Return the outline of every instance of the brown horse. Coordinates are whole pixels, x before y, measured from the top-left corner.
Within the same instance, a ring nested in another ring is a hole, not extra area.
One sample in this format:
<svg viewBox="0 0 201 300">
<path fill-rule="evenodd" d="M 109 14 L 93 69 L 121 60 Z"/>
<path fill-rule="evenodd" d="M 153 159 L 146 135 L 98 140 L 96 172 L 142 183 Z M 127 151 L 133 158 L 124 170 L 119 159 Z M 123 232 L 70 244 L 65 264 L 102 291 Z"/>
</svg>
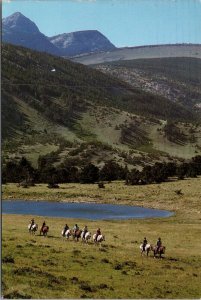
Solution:
<svg viewBox="0 0 201 300">
<path fill-rule="evenodd" d="M 152 249 L 154 253 L 154 258 L 155 258 L 157 254 L 158 254 L 160 258 L 162 258 L 162 254 L 165 254 L 166 247 L 164 246 L 160 246 L 159 249 L 156 245 L 155 247 L 152 247 Z"/>
<path fill-rule="evenodd" d="M 41 227 L 40 232 L 40 236 L 41 234 L 41 232 L 43 236 L 47 236 L 48 230 L 49 232 L 49 227 L 45 225 L 46 226 Z"/>
<path fill-rule="evenodd" d="M 78 242 L 79 238 L 81 238 L 81 236 L 82 230 L 78 230 L 74 232 L 73 233 L 72 235 L 74 240 L 75 238 Z"/>
</svg>

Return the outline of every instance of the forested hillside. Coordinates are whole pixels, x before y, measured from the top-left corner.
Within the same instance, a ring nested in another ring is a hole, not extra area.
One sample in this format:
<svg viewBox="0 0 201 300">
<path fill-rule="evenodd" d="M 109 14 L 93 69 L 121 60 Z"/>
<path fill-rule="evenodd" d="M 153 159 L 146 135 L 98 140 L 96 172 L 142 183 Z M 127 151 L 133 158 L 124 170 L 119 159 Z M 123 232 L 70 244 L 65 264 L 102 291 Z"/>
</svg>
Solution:
<svg viewBox="0 0 201 300">
<path fill-rule="evenodd" d="M 100 70 L 106 74 L 111 75 L 124 81 L 136 88 L 139 88 L 144 91 L 150 92 L 154 94 L 164 96 L 170 100 L 191 108 L 193 110 L 199 112 L 199 108 L 201 105 L 201 61 L 200 59 L 184 57 L 180 57 L 176 58 L 168 58 L 146 59 L 123 61 L 119 61 L 97 65 L 95 68 Z"/>
<path fill-rule="evenodd" d="M 2 120 L 3 154 L 3 160 L 18 159 L 24 155 L 37 166 L 39 157 L 48 155 L 51 164 L 57 164 L 63 162 L 82 165 L 88 162 L 92 162 L 100 166 L 105 161 L 113 159 L 121 164 L 142 166 L 147 163 L 163 159 L 167 159 L 171 156 L 179 158 L 190 158 L 196 153 L 200 154 L 199 119 L 198 112 L 184 103 L 175 101 L 149 91 L 143 91 L 141 87 L 135 87 L 130 83 L 87 67 L 67 60 L 17 46 L 2 45 Z M 171 130 L 165 131 L 165 126 L 177 122 L 178 132 L 182 132 L 185 137 L 183 144 L 176 144 L 176 152 L 171 150 L 175 149 L 174 141 L 170 141 Z M 166 145 L 166 150 L 158 147 L 158 143 Z"/>
</svg>

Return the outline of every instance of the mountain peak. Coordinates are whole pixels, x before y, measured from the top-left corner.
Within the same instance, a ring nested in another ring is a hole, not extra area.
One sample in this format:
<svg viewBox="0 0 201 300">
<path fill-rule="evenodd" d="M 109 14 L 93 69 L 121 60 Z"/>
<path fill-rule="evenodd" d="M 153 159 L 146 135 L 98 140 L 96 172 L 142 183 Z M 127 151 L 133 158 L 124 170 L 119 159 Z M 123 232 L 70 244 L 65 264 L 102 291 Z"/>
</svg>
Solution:
<svg viewBox="0 0 201 300">
<path fill-rule="evenodd" d="M 70 56 L 81 55 L 87 53 L 89 53 L 114 50 L 116 47 L 101 33 L 97 30 L 85 30 L 68 33 L 60 34 L 56 36 L 48 38 L 40 32 L 36 24 L 26 17 L 20 12 L 15 12 L 15 13 L 2 20 L 2 40 L 7 43 L 18 45 L 36 50 L 50 53 L 54 55 L 65 56 L 72 57 Z"/>
<path fill-rule="evenodd" d="M 3 19 L 2 22 L 4 27 L 14 30 L 18 32 L 18 31 L 22 32 L 37 33 L 39 32 L 39 30 L 35 23 L 33 22 L 22 14 L 23 13 L 17 12 L 16 12 L 11 15 Z"/>
<path fill-rule="evenodd" d="M 46 52 L 50 53 L 54 55 L 60 55 L 60 50 L 51 43 L 45 35 L 40 32 L 36 24 L 19 12 L 15 12 L 15 13 L 6 18 L 2 19 L 2 40 L 7 43 L 10 43 L 15 45 L 19 45 L 39 51 Z"/>
<path fill-rule="evenodd" d="M 14 13 L 9 17 L 11 18 L 12 17 L 13 18 L 26 17 L 20 12 L 16 12 Z"/>
<path fill-rule="evenodd" d="M 113 50 L 116 48 L 104 35 L 97 30 L 81 30 L 83 31 L 79 31 L 73 32 L 60 34 L 56 36 L 50 37 L 49 40 L 57 47 L 63 51 L 63 55 L 71 56 L 78 55 L 85 53 Z"/>
</svg>

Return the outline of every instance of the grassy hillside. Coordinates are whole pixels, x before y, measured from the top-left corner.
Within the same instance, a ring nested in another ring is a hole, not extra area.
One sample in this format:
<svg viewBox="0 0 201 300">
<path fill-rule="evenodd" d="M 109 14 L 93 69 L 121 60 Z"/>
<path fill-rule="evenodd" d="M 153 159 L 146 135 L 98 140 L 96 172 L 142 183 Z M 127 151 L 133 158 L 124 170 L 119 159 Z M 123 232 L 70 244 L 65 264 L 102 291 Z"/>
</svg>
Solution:
<svg viewBox="0 0 201 300">
<path fill-rule="evenodd" d="M 43 185 L 33 187 L 27 190 L 10 184 L 3 187 L 3 199 L 18 198 L 27 199 L 27 191 L 31 199 L 40 199 L 72 201 L 92 201 L 136 205 L 171 210 L 177 212 L 173 217 L 161 219 L 160 218 L 141 220 L 111 221 L 87 221 L 88 227 L 93 233 L 99 226 L 107 239 L 100 248 L 92 244 L 86 245 L 80 242 L 65 241 L 59 236 L 66 221 L 71 228 L 76 222 L 81 227 L 85 225 L 86 220 L 54 218 L 44 218 L 50 227 L 49 236 L 45 238 L 38 236 L 30 236 L 26 229 L 31 216 L 3 215 L 2 246 L 3 295 L 8 298 L 127 298 L 167 298 L 176 299 L 185 298 L 190 299 L 199 298 L 201 293 L 200 284 L 201 275 L 200 235 L 200 178 L 187 180 L 143 186 L 135 186 L 129 187 L 120 182 L 115 182 L 111 184 L 107 184 L 105 189 L 100 191 L 96 185 L 62 185 L 60 192 L 48 189 Z M 165 259 L 153 259 L 153 254 L 148 258 L 140 256 L 139 246 L 145 235 L 153 245 L 160 235 L 166 248 Z M 40 226 L 44 220 L 43 217 L 35 216 L 36 221 Z M 179 189 L 183 192 L 180 196 L 174 192 Z"/>
<path fill-rule="evenodd" d="M 101 165 L 106 160 L 111 158 L 122 164 L 137 165 L 141 166 L 154 160 L 167 159 L 175 145 L 170 143 L 163 130 L 165 120 L 177 121 L 180 127 L 185 126 L 180 124 L 189 123 L 189 130 L 193 128 L 195 137 L 192 143 L 187 137 L 184 147 L 180 147 L 176 156 L 180 158 L 188 158 L 200 153 L 199 125 L 194 124 L 198 118 L 197 113 L 183 103 L 175 103 L 166 97 L 145 91 L 140 87 L 133 87 L 132 85 L 110 75 L 106 75 L 99 71 L 53 56 L 32 51 L 25 48 L 8 45 L 3 45 L 2 50 L 2 124 L 3 146 L 3 159 L 7 160 L 11 157 L 17 159 L 22 156 L 26 156 L 36 166 L 39 155 L 44 155 L 53 151 L 57 153 L 58 159 L 62 161 L 68 159 L 76 161 L 84 158 Z M 162 129 L 161 143 L 167 144 L 168 152 L 158 147 L 155 138 Z M 184 134 L 189 136 L 190 132 L 184 128 Z"/>
</svg>

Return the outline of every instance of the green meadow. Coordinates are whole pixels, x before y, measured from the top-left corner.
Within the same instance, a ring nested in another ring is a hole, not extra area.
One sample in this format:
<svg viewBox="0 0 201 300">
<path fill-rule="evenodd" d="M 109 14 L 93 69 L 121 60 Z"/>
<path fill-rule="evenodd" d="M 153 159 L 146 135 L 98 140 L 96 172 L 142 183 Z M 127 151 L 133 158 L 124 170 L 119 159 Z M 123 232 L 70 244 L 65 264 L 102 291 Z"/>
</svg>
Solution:
<svg viewBox="0 0 201 300">
<path fill-rule="evenodd" d="M 16 199 L 89 202 L 125 204 L 171 210 L 176 213 L 168 218 L 157 218 L 140 220 L 106 221 L 96 221 L 47 217 L 45 220 L 50 229 L 47 237 L 40 236 L 38 231 L 35 235 L 29 235 L 27 227 L 32 216 L 12 215 L 2 215 L 2 279 L 3 297 L 8 298 L 44 298 L 140 298 L 200 298 L 201 294 L 201 242 L 200 237 L 201 215 L 201 178 L 183 180 L 143 186 L 127 186 L 122 182 L 116 182 L 105 184 L 105 189 L 99 189 L 97 185 L 64 184 L 58 189 L 48 189 L 44 183 L 27 189 L 12 184 L 2 185 L 3 201 L 10 199 Z M 66 222 L 71 228 L 76 222 L 82 228 L 86 223 L 91 232 L 95 233 L 97 227 L 101 228 L 106 240 L 98 247 L 91 242 L 87 244 L 61 238 L 61 230 Z M 163 259 L 154 259 L 151 252 L 149 257 L 141 256 L 139 247 L 145 235 L 150 243 L 155 244 L 159 235 L 166 247 L 166 252 Z M 45 217 L 34 216 L 36 222 L 40 227 Z"/>
</svg>

